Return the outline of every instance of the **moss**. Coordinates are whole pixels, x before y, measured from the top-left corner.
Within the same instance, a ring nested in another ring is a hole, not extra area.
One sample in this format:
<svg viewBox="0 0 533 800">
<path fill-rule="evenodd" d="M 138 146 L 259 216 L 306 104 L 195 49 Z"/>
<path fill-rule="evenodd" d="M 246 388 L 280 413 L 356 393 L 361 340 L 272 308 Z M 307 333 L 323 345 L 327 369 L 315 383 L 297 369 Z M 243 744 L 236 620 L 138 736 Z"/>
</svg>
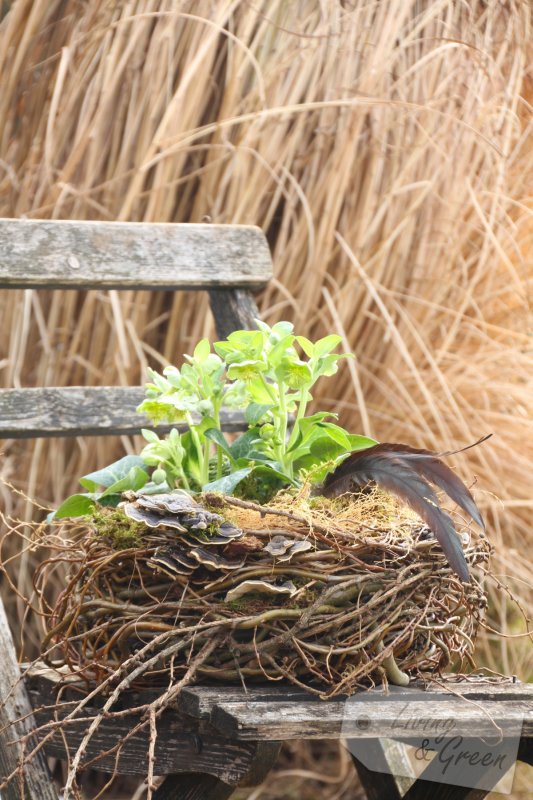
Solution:
<svg viewBox="0 0 533 800">
<path fill-rule="evenodd" d="M 241 598 L 231 600 L 227 602 L 227 606 L 229 606 L 232 610 L 237 611 L 241 611 L 245 610 L 247 604 L 245 600 Z"/>
<path fill-rule="evenodd" d="M 235 490 L 235 496 L 245 500 L 249 500 L 261 504 L 267 504 L 280 490 L 283 486 L 282 479 L 270 478 L 266 481 L 264 477 L 258 476 L 252 473 L 241 481 Z"/>
<path fill-rule="evenodd" d="M 228 508 L 222 495 L 218 496 L 213 494 L 209 495 L 200 494 L 199 496 L 194 499 L 201 505 L 203 509 L 211 513 L 215 513 L 224 518 L 224 520 L 238 526 L 238 516 L 235 512 Z M 217 533 L 219 526 L 215 523 L 208 525 L 207 532 L 213 534 Z M 205 497 L 210 497 L 209 502 Z"/>
<path fill-rule="evenodd" d="M 353 501 L 353 495 L 346 495 L 335 498 L 328 498 L 321 495 L 310 497 L 307 502 L 308 508 L 312 510 L 318 510 L 326 513 L 335 514 L 348 508 Z"/>
<path fill-rule="evenodd" d="M 121 550 L 139 547 L 142 545 L 142 534 L 146 527 L 141 523 L 135 522 L 126 517 L 120 509 L 102 508 L 101 510 L 95 511 L 92 517 L 92 524 L 97 535 L 107 540 L 111 545 L 113 549 Z"/>
</svg>

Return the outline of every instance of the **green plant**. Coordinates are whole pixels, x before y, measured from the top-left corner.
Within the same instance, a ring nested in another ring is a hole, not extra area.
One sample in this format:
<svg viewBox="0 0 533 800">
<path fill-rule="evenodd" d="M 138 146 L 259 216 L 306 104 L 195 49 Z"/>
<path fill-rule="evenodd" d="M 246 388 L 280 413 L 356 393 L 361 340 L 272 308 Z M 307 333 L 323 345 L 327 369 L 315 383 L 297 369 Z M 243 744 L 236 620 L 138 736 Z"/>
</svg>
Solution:
<svg viewBox="0 0 533 800">
<path fill-rule="evenodd" d="M 148 416 L 155 425 L 162 422 L 186 424 L 188 429 L 184 434 L 173 428 L 164 438 L 148 428 L 143 430 L 146 445 L 138 457 L 127 456 L 104 470 L 83 477 L 80 482 L 88 493 L 70 496 L 55 513 L 56 518 L 89 514 L 96 504 L 117 505 L 121 493 L 129 489 L 161 492 L 180 487 L 188 491 L 208 490 L 265 500 L 283 486 L 300 484 L 306 477 L 314 483 L 321 481 L 339 456 L 374 445 L 376 440 L 349 433 L 332 421 L 337 416 L 329 412 L 319 412 L 306 416 L 312 388 L 320 377 L 335 375 L 339 360 L 349 355 L 333 353 L 342 339 L 331 334 L 313 343 L 304 337 L 294 335 L 292 323 L 280 322 L 271 327 L 257 320 L 258 330 L 239 330 L 212 346 L 203 338 L 181 367 L 167 366 L 162 375 L 150 369 L 145 401 L 137 409 Z M 221 429 L 221 407 L 243 410 L 249 428 L 231 443 Z"/>
<path fill-rule="evenodd" d="M 483 521 L 471 493 L 435 453 L 399 444 L 379 443 L 367 437 L 351 434 L 334 422 L 335 414 L 321 411 L 306 416 L 312 388 L 320 377 L 336 374 L 339 360 L 350 355 L 333 353 L 342 339 L 331 334 L 315 342 L 294 334 L 291 322 L 277 322 L 272 328 L 257 319 L 257 330 L 238 330 L 212 347 L 207 339 L 202 339 L 180 369 L 168 365 L 162 375 L 151 369 L 146 398 L 138 409 L 154 422 L 186 423 L 186 433 L 174 428 L 162 439 L 154 430 L 142 430 L 147 443 L 139 456 L 127 456 L 106 469 L 84 476 L 80 481 L 87 493 L 70 496 L 54 514 L 58 518 L 91 514 L 97 505 L 117 506 L 126 490 L 160 493 L 175 489 L 234 494 L 260 502 L 268 501 L 280 488 L 304 483 L 320 484 L 319 491 L 330 498 L 361 489 L 373 481 L 398 495 L 418 512 L 437 537 L 453 569 L 465 581 L 469 580 L 467 564 L 451 518 L 442 510 L 430 482 L 442 489 L 482 527 Z M 242 409 L 249 429 L 231 443 L 221 429 L 221 408 Z"/>
<path fill-rule="evenodd" d="M 258 330 L 243 330 L 230 334 L 227 340 L 215 343 L 213 353 L 207 338 L 200 341 L 181 369 L 171 366 L 165 368 L 163 375 L 150 371 L 152 382 L 147 385 L 147 398 L 138 408 L 155 422 L 186 422 L 190 431 L 180 436 L 175 428 L 165 440 L 152 431 L 143 431 L 148 443 L 141 454 L 147 463 L 156 467 L 155 480 L 174 486 L 231 493 L 241 485 L 250 485 L 252 476 L 272 485 L 297 483 L 308 473 L 314 481 L 323 479 L 325 464 L 341 454 L 375 444 L 375 440 L 350 434 L 331 420 L 335 414 L 320 412 L 306 417 L 312 387 L 321 376 L 331 376 L 337 372 L 339 359 L 347 356 L 332 353 L 341 341 L 337 335 L 326 336 L 315 343 L 294 334 L 292 323 L 280 322 L 271 327 L 257 320 Z M 220 414 L 222 406 L 243 410 L 249 429 L 231 444 L 221 429 Z M 214 470 L 214 480 L 209 479 Z"/>
</svg>

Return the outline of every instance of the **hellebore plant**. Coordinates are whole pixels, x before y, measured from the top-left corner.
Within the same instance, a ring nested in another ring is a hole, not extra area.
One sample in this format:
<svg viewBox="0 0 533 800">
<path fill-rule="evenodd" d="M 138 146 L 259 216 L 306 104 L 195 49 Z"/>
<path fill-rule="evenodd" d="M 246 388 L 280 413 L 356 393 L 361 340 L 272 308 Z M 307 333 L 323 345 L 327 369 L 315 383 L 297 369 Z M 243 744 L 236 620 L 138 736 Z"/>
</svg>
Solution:
<svg viewBox="0 0 533 800">
<path fill-rule="evenodd" d="M 324 478 L 326 463 L 341 454 L 374 445 L 375 441 L 366 437 L 352 435 L 328 419 L 336 416 L 322 411 L 306 417 L 312 387 L 321 376 L 331 376 L 337 372 L 339 359 L 347 356 L 332 353 L 340 341 L 340 336 L 330 335 L 314 343 L 303 337 L 295 336 L 291 323 L 281 322 L 271 327 L 257 320 L 258 330 L 232 332 L 225 341 L 214 343 L 214 353 L 206 339 L 200 341 L 181 369 L 172 366 L 165 368 L 163 377 L 151 369 L 146 399 L 138 408 L 155 422 L 183 422 L 190 430 L 180 436 L 175 428 L 166 439 L 161 439 L 152 431 L 142 431 L 148 443 L 141 454 L 147 464 L 157 467 L 152 479 L 172 487 L 233 493 L 240 485 L 242 493 L 256 495 L 250 487 L 260 480 L 265 486 L 263 494 L 274 491 L 282 485 L 297 484 L 308 474 L 316 481 Z M 249 429 L 231 444 L 221 429 L 220 414 L 223 407 L 243 410 Z"/>
<path fill-rule="evenodd" d="M 334 354 L 342 338 L 331 334 L 313 343 L 309 339 L 294 334 L 291 322 L 279 322 L 271 327 L 257 319 L 257 330 L 239 330 L 211 347 L 207 338 L 200 341 L 180 369 L 170 365 L 160 374 L 151 369 L 145 399 L 138 409 L 156 425 L 163 422 L 186 425 L 186 432 L 181 433 L 174 427 L 163 437 L 146 428 L 142 433 L 147 443 L 139 456 L 128 456 L 102 470 L 83 477 L 80 482 L 87 492 L 69 497 L 54 514 L 55 518 L 89 515 L 97 505 L 117 506 L 126 490 L 160 493 L 181 489 L 190 492 L 222 492 L 266 503 L 280 488 L 301 485 L 305 480 L 318 486 L 316 491 L 331 496 L 354 491 L 373 481 L 394 492 L 413 507 L 435 533 L 454 570 L 464 581 L 469 579 L 465 558 L 451 518 L 440 508 L 437 497 L 428 480 L 443 490 L 480 525 L 484 523 L 468 489 L 435 453 L 395 444 L 380 444 L 368 437 L 351 434 L 332 421 L 337 415 L 320 411 L 306 416 L 316 380 L 336 374 L 339 360 L 351 354 Z M 249 429 L 231 442 L 221 428 L 222 408 L 243 411 Z"/>
</svg>

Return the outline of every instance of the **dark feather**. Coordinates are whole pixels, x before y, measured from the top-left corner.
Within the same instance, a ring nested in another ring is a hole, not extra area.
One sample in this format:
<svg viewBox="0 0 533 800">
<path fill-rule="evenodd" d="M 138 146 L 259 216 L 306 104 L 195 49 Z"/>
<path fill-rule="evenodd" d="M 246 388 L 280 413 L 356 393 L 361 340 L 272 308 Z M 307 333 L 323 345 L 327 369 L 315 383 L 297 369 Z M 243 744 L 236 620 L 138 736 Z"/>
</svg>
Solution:
<svg viewBox="0 0 533 800">
<path fill-rule="evenodd" d="M 486 435 L 485 435 L 473 443 L 457 450 L 449 451 L 437 454 L 436 455 L 440 458 L 449 456 L 464 452 L 483 443 L 492 437 L 494 435 L 491 433 Z"/>
<path fill-rule="evenodd" d="M 485 526 L 482 516 L 469 490 L 460 478 L 440 459 L 440 455 L 427 450 L 413 448 L 406 445 L 389 444 L 383 445 L 385 452 L 389 452 L 411 466 L 422 478 L 430 481 L 442 490 L 485 531 Z M 455 451 L 443 455 L 450 455 L 460 451 Z M 482 441 L 489 437 L 485 437 Z"/>
<path fill-rule="evenodd" d="M 464 504 L 464 496 L 460 494 L 456 482 L 460 480 L 452 473 L 454 481 L 436 465 L 444 466 L 439 461 L 436 455 L 429 452 L 419 451 L 404 446 L 384 443 L 353 453 L 328 475 L 321 491 L 326 496 L 337 496 L 373 482 L 396 494 L 416 511 L 435 534 L 452 568 L 465 583 L 470 581 L 467 563 L 458 537 L 451 519 L 439 506 L 437 495 L 424 478 L 426 474 L 424 468 L 427 464 L 431 464 L 429 479 L 438 478 L 438 486 L 444 480 L 451 488 L 455 495 L 460 496 Z"/>
</svg>

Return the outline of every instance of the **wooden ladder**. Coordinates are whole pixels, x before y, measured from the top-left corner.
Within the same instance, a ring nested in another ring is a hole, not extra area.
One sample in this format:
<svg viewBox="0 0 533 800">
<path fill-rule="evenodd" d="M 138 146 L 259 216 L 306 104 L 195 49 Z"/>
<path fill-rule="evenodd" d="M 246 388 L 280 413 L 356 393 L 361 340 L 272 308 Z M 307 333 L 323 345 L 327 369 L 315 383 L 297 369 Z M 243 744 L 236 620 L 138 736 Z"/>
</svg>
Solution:
<svg viewBox="0 0 533 800">
<path fill-rule="evenodd" d="M 253 328 L 259 313 L 252 293 L 266 286 L 272 275 L 272 263 L 268 245 L 261 229 L 251 226 L 192 224 L 122 223 L 118 222 L 22 220 L 0 219 L 0 289 L 22 289 L 207 290 L 220 339 L 237 329 Z M 0 439 L 13 439 L 138 433 L 150 423 L 135 412 L 144 395 L 144 387 L 81 387 L 0 389 Z M 153 799 L 228 798 L 236 783 L 248 776 L 260 782 L 272 763 L 279 746 L 234 744 L 219 736 L 202 755 L 191 750 L 190 725 L 187 732 L 173 740 L 182 758 L 166 766 L 161 756 L 158 773 L 181 772 L 179 780 L 168 778 Z M 22 680 L 4 607 L 0 599 L 0 781 L 14 770 L 21 756 L 21 748 L 12 742 L 35 728 L 29 695 Z M 13 783 L 0 793 L 2 800 L 58 800 L 42 751 L 24 770 L 25 788 Z M 221 416 L 225 431 L 246 430 L 247 425 L 242 414 L 226 409 Z M 139 770 L 139 758 L 124 761 L 121 770 L 135 774 Z M 158 431 L 172 427 L 160 425 Z"/>
<path fill-rule="evenodd" d="M 494 786 L 501 773 L 484 774 L 483 788 L 453 785 L 440 780 L 432 764 L 415 780 L 403 744 L 421 741 L 401 723 L 407 717 L 435 726 L 452 719 L 455 728 L 440 742 L 429 735 L 427 749 L 436 751 L 455 735 L 470 749 L 500 726 L 504 742 L 514 735 L 521 760 L 533 763 L 533 687 L 510 680 L 499 683 L 481 679 L 459 683 L 451 676 L 448 681 L 451 694 L 424 687 L 410 687 L 387 695 L 363 691 L 350 700 L 322 702 L 285 684 L 242 689 L 233 687 L 196 687 L 183 690 L 176 711 L 166 711 L 157 722 L 156 774 L 166 777 L 153 800 L 222 800 L 230 796 L 238 784 L 260 784 L 276 759 L 281 740 L 345 738 L 369 800 L 479 800 L 488 794 L 487 783 Z M 266 286 L 273 272 L 265 236 L 255 227 L 231 226 L 17 220 L 0 220 L 0 288 L 88 289 L 208 290 L 219 337 L 225 337 L 234 329 L 252 327 L 258 314 L 252 292 Z M 0 439 L 137 433 L 144 423 L 134 410 L 145 394 L 141 387 L 61 387 L 0 390 Z M 54 705 L 60 688 L 62 699 L 79 697 L 81 688 L 48 668 L 20 672 L 4 608 L 0 600 L 0 780 L 16 768 L 22 753 L 15 741 L 51 718 L 43 708 Z M 58 800 L 44 755 L 62 758 L 74 754 L 89 725 L 82 720 L 69 728 L 65 741 L 59 734 L 25 767 L 23 781 L 11 783 L 1 794 L 1 800 Z M 85 755 L 86 762 L 110 748 L 140 720 L 133 710 L 131 715 L 103 721 L 98 734 L 90 742 Z M 147 775 L 148 766 L 148 733 L 144 731 L 126 741 L 118 767 L 118 774 Z M 247 427 L 241 415 L 225 413 L 226 429 L 241 430 Z M 100 759 L 100 767 L 113 773 L 115 756 Z M 150 699 L 146 694 L 131 697 L 132 708 Z"/>
</svg>

